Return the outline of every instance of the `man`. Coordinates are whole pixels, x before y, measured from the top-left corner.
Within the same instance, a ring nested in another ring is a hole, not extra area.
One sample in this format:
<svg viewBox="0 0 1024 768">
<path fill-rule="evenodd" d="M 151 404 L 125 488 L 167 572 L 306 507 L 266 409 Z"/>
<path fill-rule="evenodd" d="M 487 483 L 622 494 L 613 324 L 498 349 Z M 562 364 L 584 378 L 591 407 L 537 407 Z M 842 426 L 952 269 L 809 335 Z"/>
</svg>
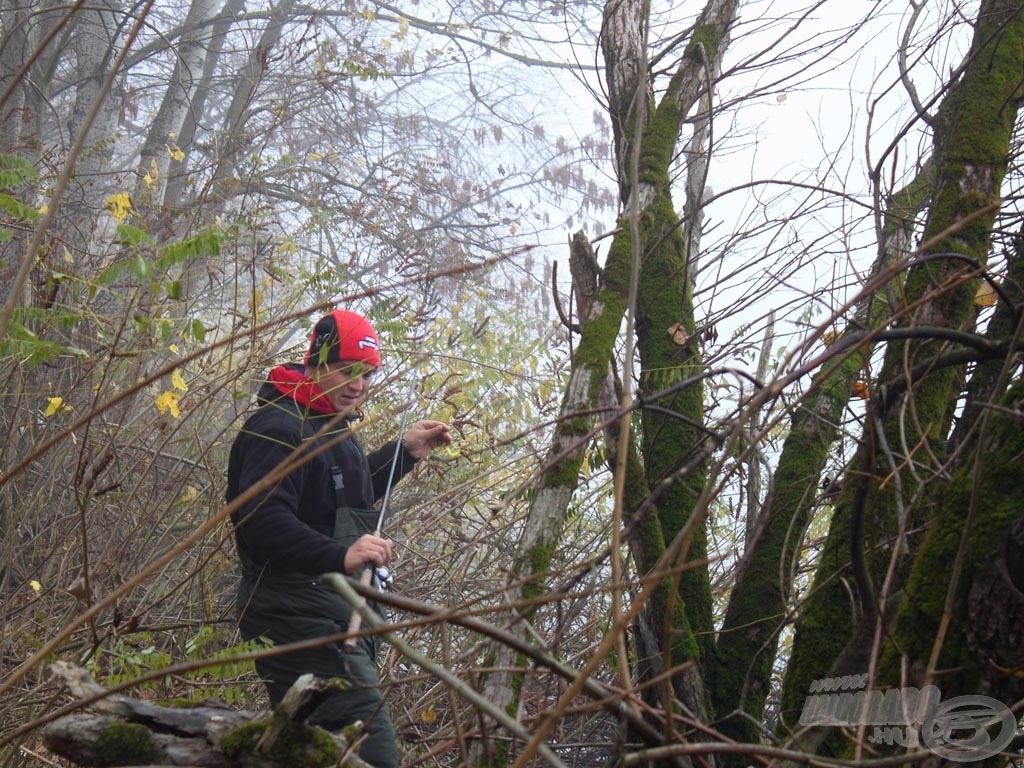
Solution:
<svg viewBox="0 0 1024 768">
<path fill-rule="evenodd" d="M 434 420 L 417 421 L 400 437 L 401 449 L 394 441 L 367 455 L 349 429 L 350 419 L 362 417 L 359 408 L 368 394 L 372 376 L 380 366 L 379 338 L 369 322 L 358 313 L 339 309 L 321 318 L 314 327 L 304 365 L 283 365 L 272 369 L 258 396 L 258 410 L 245 422 L 231 449 L 228 474 L 228 500 L 234 499 L 289 460 L 295 468 L 254 495 L 232 514 L 243 577 L 240 587 L 240 627 L 244 638 L 269 637 L 277 646 L 345 632 L 353 610 L 341 597 L 317 581 L 324 572 L 342 572 L 358 579 L 364 567 L 385 567 L 392 558 L 392 541 L 375 534 L 378 516 L 373 504 L 384 496 L 394 462 L 394 482 L 438 446 L 452 443 L 448 425 Z M 395 768 L 398 763 L 397 738 L 379 686 L 375 639 L 364 637 L 352 649 L 333 642 L 262 659 L 255 664 L 268 689 L 274 707 L 302 673 L 346 680 L 348 688 L 325 701 L 306 720 L 333 731 L 361 720 L 363 727 L 359 756 L 379 768 Z M 293 456 L 298 447 L 303 451 L 299 461 Z"/>
</svg>

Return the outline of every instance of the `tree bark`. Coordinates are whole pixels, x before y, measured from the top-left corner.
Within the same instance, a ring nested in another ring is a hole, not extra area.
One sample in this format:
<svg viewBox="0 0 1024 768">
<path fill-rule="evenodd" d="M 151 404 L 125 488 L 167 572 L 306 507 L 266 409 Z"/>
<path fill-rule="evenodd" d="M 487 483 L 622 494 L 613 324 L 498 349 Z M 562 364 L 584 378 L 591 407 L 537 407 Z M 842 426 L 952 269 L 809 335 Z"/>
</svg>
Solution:
<svg viewBox="0 0 1024 768">
<path fill-rule="evenodd" d="M 880 605 L 904 586 L 908 565 L 918 546 L 914 538 L 903 533 L 932 526 L 936 508 L 925 502 L 936 497 L 947 464 L 945 442 L 957 393 L 955 372 L 945 368 L 932 372 L 890 402 L 883 391 L 873 394 L 866 419 L 868 433 L 854 460 L 835 511 L 812 590 L 799 619 L 793 652 L 783 689 L 783 713 L 791 725 L 814 679 L 849 672 L 866 672 L 874 643 L 858 644 L 855 638 L 865 636 L 858 623 L 875 627 Z M 960 79 L 950 87 L 937 114 L 935 138 L 936 180 L 921 253 L 908 275 L 895 316 L 900 328 L 921 325 L 960 329 L 970 319 L 978 283 L 971 273 L 986 262 L 1020 96 L 1020 73 L 1024 64 L 1024 19 L 1015 0 L 985 0 L 979 8 L 973 42 Z M 910 368 L 934 357 L 944 347 L 940 340 L 915 340 L 888 344 L 880 381 L 904 380 Z M 822 669 L 822 660 L 843 657 L 860 669 Z M 850 611 L 851 587 L 859 616 Z M 860 652 L 843 654 L 848 642 Z"/>
<path fill-rule="evenodd" d="M 849 324 L 831 346 L 838 353 L 821 367 L 797 405 L 773 477 L 772 492 L 762 509 L 755 534 L 743 555 L 717 642 L 718 656 L 712 672 L 712 687 L 723 734 L 742 742 L 757 743 L 766 700 L 780 632 L 790 609 L 792 582 L 804 534 L 823 492 L 819 483 L 831 448 L 841 435 L 842 414 L 849 401 L 854 382 L 865 375 L 865 364 L 871 353 L 871 342 L 848 343 L 883 325 L 891 313 L 882 281 L 886 281 L 889 268 L 907 258 L 910 238 L 918 211 L 926 204 L 931 181 L 927 164 L 917 178 L 891 198 L 882 230 L 883 239 L 860 300 L 855 304 Z"/>
<path fill-rule="evenodd" d="M 187 31 L 178 47 L 173 71 L 156 116 L 150 126 L 140 153 L 137 182 L 134 196 L 137 202 L 147 201 L 158 210 L 164 202 L 170 168 L 177 162 L 172 156 L 172 148 L 178 148 L 182 132 L 207 68 L 207 57 L 212 55 L 212 20 L 218 9 L 218 0 L 193 0 L 183 24 Z"/>
<path fill-rule="evenodd" d="M 85 700 L 101 714 L 81 713 L 65 716 L 48 725 L 42 734 L 49 750 L 82 766 L 136 766 L 144 764 L 228 768 L 291 768 L 334 764 L 345 754 L 345 764 L 354 768 L 368 768 L 367 764 L 349 751 L 350 745 L 345 737 L 303 724 L 303 717 L 315 708 L 318 700 L 338 690 L 333 684 L 306 674 L 295 683 L 272 714 L 233 710 L 223 705 L 205 704 L 188 707 L 167 707 L 107 692 L 92 680 L 84 669 L 60 661 L 50 667 L 77 697 Z"/>
</svg>

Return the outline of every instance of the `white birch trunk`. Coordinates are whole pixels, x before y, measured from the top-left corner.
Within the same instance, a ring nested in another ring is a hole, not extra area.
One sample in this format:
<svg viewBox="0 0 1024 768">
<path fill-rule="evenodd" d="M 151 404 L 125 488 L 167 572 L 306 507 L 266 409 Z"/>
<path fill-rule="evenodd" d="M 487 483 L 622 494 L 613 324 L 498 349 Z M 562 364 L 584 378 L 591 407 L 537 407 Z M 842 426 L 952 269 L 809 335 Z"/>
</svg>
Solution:
<svg viewBox="0 0 1024 768">
<path fill-rule="evenodd" d="M 182 129 L 206 69 L 206 61 L 211 49 L 213 31 L 210 22 L 219 9 L 218 0 L 193 0 L 183 26 L 187 30 L 177 50 L 174 70 L 157 114 L 150 127 L 140 154 L 135 199 L 140 201 L 148 199 L 155 209 L 163 205 L 167 186 L 168 172 L 172 162 L 171 149 L 177 147 Z M 144 179 L 148 173 L 150 181 Z"/>
</svg>

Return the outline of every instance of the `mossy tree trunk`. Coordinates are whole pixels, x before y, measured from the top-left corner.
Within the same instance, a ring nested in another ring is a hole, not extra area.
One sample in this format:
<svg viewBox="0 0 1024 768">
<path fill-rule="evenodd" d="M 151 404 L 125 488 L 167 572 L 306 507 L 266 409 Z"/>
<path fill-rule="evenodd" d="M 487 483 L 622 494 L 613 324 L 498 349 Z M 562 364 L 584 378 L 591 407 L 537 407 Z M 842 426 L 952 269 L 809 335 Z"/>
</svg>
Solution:
<svg viewBox="0 0 1024 768">
<path fill-rule="evenodd" d="M 636 318 L 644 391 L 655 394 L 668 375 L 674 383 L 701 367 L 695 338 L 681 346 L 671 343 L 667 327 L 680 322 L 692 338 L 695 325 L 687 274 L 682 222 L 673 207 L 669 175 L 684 119 L 710 85 L 705 78 L 710 62 L 720 61 L 737 8 L 736 0 L 712 0 L 706 6 L 682 60 L 657 108 L 649 103 L 643 31 L 647 22 L 645 4 L 627 1 L 607 3 L 603 37 L 617 144 L 619 182 L 626 207 L 602 270 L 600 284 L 581 326 L 581 334 L 544 470 L 533 497 L 515 561 L 518 605 L 526 606 L 543 594 L 555 547 L 560 540 L 570 500 L 578 484 L 583 452 L 591 435 L 619 329 L 629 307 L 633 277 L 639 275 Z M 675 596 L 660 590 L 666 614 L 654 618 L 669 646 L 661 649 L 672 669 L 680 668 L 674 694 L 685 693 L 684 702 L 705 717 L 708 711 L 707 693 L 691 679 L 695 669 L 684 664 L 699 659 L 694 628 L 711 629 L 710 589 L 706 570 L 679 580 Z M 645 463 L 643 480 L 635 475 L 640 465 L 634 463 L 627 495 L 637 507 L 652 478 L 657 482 L 674 474 L 684 460 L 679 448 L 697 446 L 696 432 L 686 422 L 702 423 L 703 403 L 699 384 L 657 402 L 658 407 L 683 414 L 643 418 Z M 703 477 L 698 470 L 673 485 L 639 521 L 633 548 L 641 572 L 653 567 L 664 555 L 666 541 L 676 537 L 691 514 Z M 511 713 L 517 709 L 522 680 L 520 672 L 491 673 L 483 686 L 487 696 Z M 502 766 L 508 762 L 509 748 L 497 742 L 474 753 L 474 764 Z M 495 669 L 522 669 L 523 661 L 506 649 L 497 650 Z M 701 526 L 701 533 L 690 547 L 691 557 L 702 557 L 706 547 Z M 653 370 L 669 371 L 659 379 L 648 373 Z M 529 610 L 522 608 L 517 619 L 528 619 Z"/>
<path fill-rule="evenodd" d="M 604 43 L 610 101 L 619 140 L 620 189 L 626 202 L 626 213 L 609 257 L 636 268 L 635 328 L 641 365 L 640 459 L 626 461 L 627 473 L 643 470 L 643 478 L 627 478 L 625 505 L 633 531 L 631 549 L 640 575 L 668 565 L 674 572 L 653 594 L 641 618 L 649 644 L 638 642 L 638 675 L 641 685 L 666 672 L 673 698 L 704 722 L 713 716 L 702 667 L 714 654 L 711 590 L 706 564 L 707 533 L 698 499 L 705 484 L 706 441 L 701 356 L 696 332 L 685 225 L 673 201 L 670 172 L 683 121 L 699 98 L 709 111 L 713 84 L 705 77 L 718 71 L 738 4 L 723 2 L 707 4 L 664 95 L 656 105 L 649 98 L 643 50 L 631 46 L 642 44 L 646 20 L 642 6 L 616 3 L 606 5 Z M 691 537 L 680 550 L 693 565 L 663 561 L 668 547 L 681 536 Z M 702 194 L 703 172 L 698 183 L 687 188 Z M 662 695 L 659 703 L 669 713 L 673 705 Z M 647 202 L 641 214 L 635 207 L 640 198 Z M 711 115 L 700 113 L 696 130 Z"/>
<path fill-rule="evenodd" d="M 801 614 L 783 690 L 783 716 L 792 727 L 814 678 L 867 672 L 886 603 L 898 599 L 919 544 L 912 533 L 937 526 L 936 507 L 950 469 L 946 441 L 963 373 L 948 366 L 929 366 L 946 349 L 931 328 L 959 330 L 972 327 L 977 270 L 986 264 L 1021 91 L 1021 73 L 1024 66 L 1024 15 L 1017 0 L 984 0 L 979 8 L 972 46 L 959 79 L 949 89 L 934 120 L 935 183 L 921 251 L 908 273 L 894 320 L 897 328 L 920 333 L 918 338 L 888 344 L 881 374 L 867 410 L 865 435 L 839 498 L 811 592 Z M 952 695 L 975 692 L 961 689 Z"/>
<path fill-rule="evenodd" d="M 1001 401 L 1002 409 L 989 409 L 981 418 L 980 428 L 969 444 L 964 462 L 951 480 L 915 561 L 879 669 L 879 678 L 893 685 L 922 687 L 935 684 L 945 700 L 962 695 L 982 695 L 1010 705 L 1024 698 L 1024 643 L 1020 642 L 1024 628 L 1024 512 L 1020 501 L 1024 496 L 1024 477 L 1019 468 L 1024 449 L 1024 431 L 1021 427 L 1021 409 L 1024 404 L 1024 379 L 1015 384 Z M 996 742 L 1005 728 L 993 728 L 988 736 Z M 993 755 L 987 764 L 1000 765 L 1006 762 Z"/>
<path fill-rule="evenodd" d="M 722 733 L 746 744 L 759 742 L 759 724 L 769 691 L 779 635 L 787 615 L 792 594 L 791 574 L 796 571 L 802 539 L 815 509 L 821 504 L 821 478 L 831 449 L 841 435 L 842 415 L 850 400 L 853 385 L 863 374 L 872 344 L 865 342 L 865 331 L 878 329 L 891 314 L 884 294 L 874 289 L 892 267 L 907 257 L 914 219 L 926 202 L 930 186 L 930 163 L 924 165 L 917 178 L 890 198 L 884 220 L 879 254 L 848 326 L 829 348 L 835 354 L 823 364 L 793 411 L 791 425 L 774 472 L 773 491 L 762 507 L 755 534 L 744 553 L 717 642 L 718 657 L 710 681 Z"/>
</svg>

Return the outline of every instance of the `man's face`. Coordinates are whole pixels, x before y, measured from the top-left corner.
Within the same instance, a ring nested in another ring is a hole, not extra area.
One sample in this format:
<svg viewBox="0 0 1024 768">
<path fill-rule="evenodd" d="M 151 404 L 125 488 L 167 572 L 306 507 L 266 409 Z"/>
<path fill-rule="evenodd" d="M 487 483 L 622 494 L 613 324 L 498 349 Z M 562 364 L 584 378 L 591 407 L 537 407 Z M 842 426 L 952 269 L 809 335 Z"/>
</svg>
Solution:
<svg viewBox="0 0 1024 768">
<path fill-rule="evenodd" d="M 307 372 L 327 398 L 333 408 L 337 411 L 351 411 L 358 407 L 366 398 L 376 369 L 364 363 L 355 361 L 340 361 L 318 366 Z"/>
</svg>

